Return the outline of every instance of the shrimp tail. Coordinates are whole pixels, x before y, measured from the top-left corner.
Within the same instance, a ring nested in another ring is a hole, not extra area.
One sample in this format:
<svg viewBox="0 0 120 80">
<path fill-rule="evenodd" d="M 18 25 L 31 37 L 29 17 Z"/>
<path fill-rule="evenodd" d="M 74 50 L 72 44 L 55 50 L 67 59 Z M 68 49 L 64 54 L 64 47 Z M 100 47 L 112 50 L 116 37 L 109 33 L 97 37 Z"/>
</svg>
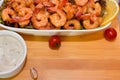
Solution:
<svg viewBox="0 0 120 80">
<path fill-rule="evenodd" d="M 69 0 L 62 0 L 60 4 L 58 6 L 59 10 L 60 9 L 64 8 L 62 7 L 65 6 L 68 1 Z"/>
<path fill-rule="evenodd" d="M 39 3 L 35 8 L 33 13 L 36 14 L 38 14 L 40 11 L 44 6 L 42 3 Z"/>
<path fill-rule="evenodd" d="M 34 4 L 38 4 L 42 1 L 39 0 L 34 0 Z"/>
<path fill-rule="evenodd" d="M 40 12 L 40 8 L 35 8 L 33 13 L 36 14 L 38 14 Z"/>
<path fill-rule="evenodd" d="M 50 7 L 46 9 L 48 10 L 47 11 L 51 13 L 54 13 L 58 10 L 54 7 Z"/>
<path fill-rule="evenodd" d="M 81 17 L 82 13 L 78 11 L 75 15 L 75 17 L 79 20 L 81 20 Z"/>
<path fill-rule="evenodd" d="M 7 2 L 7 7 L 11 7 L 12 3 L 16 0 L 9 0 L 11 1 Z"/>
<path fill-rule="evenodd" d="M 16 18 L 11 18 L 11 22 L 16 23 L 14 22 L 19 22 L 20 17 L 14 17 Z"/>
<path fill-rule="evenodd" d="M 50 2 L 43 2 L 42 4 L 46 7 L 54 7 L 56 5 L 54 3 Z"/>
</svg>

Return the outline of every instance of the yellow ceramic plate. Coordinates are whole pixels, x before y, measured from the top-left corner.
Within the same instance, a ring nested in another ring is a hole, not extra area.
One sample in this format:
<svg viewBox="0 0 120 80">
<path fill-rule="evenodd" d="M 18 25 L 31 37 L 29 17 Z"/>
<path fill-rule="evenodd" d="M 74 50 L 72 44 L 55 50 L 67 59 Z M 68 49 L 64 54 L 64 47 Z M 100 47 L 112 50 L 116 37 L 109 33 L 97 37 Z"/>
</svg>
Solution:
<svg viewBox="0 0 120 80">
<path fill-rule="evenodd" d="M 107 9 L 106 13 L 107 13 L 105 17 L 104 18 L 103 22 L 100 27 L 92 29 L 84 30 L 40 30 L 32 29 L 18 28 L 11 27 L 1 24 L 0 25 L 2 27 L 6 29 L 22 33 L 27 34 L 34 35 L 45 36 L 49 36 L 57 34 L 59 35 L 68 36 L 73 36 L 87 34 L 99 31 L 106 29 L 110 25 L 112 20 L 115 18 L 118 13 L 119 9 L 117 2 L 114 0 L 106 0 L 107 2 L 107 8 L 105 9 Z M 0 0 L 0 6 L 2 4 L 4 0 Z"/>
<path fill-rule="evenodd" d="M 106 0 L 107 4 L 106 11 L 106 15 L 105 15 L 102 23 L 101 26 L 103 26 L 107 24 L 113 20 L 118 14 L 119 10 L 119 6 L 117 2 L 115 1 L 117 0 Z"/>
</svg>

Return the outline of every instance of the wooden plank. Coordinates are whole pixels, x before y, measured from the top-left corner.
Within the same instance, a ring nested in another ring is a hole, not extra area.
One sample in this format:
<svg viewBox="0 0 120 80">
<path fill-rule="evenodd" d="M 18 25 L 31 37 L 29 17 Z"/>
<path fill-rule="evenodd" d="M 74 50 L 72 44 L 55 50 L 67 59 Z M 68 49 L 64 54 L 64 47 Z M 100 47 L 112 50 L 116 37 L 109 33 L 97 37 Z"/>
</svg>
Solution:
<svg viewBox="0 0 120 80">
<path fill-rule="evenodd" d="M 103 31 L 101 31 L 94 33 L 86 35 L 78 36 L 70 36 L 72 37 L 63 36 L 61 37 L 62 41 L 62 44 L 59 50 L 54 50 L 50 49 L 48 45 L 48 41 L 49 37 L 41 36 L 34 36 L 22 34 L 20 35 L 25 39 L 27 46 L 27 50 L 28 50 L 27 54 L 27 58 L 26 63 L 22 71 L 16 76 L 12 78 L 6 79 L 0 79 L 1 80 L 32 80 L 29 70 L 31 67 L 35 67 L 37 69 L 39 76 L 38 80 L 120 80 L 120 35 L 120 29 L 118 19 L 115 19 L 111 25 L 110 27 L 114 27 L 117 31 L 118 34 L 117 39 L 111 42 L 106 40 L 105 39 L 103 35 Z"/>
</svg>

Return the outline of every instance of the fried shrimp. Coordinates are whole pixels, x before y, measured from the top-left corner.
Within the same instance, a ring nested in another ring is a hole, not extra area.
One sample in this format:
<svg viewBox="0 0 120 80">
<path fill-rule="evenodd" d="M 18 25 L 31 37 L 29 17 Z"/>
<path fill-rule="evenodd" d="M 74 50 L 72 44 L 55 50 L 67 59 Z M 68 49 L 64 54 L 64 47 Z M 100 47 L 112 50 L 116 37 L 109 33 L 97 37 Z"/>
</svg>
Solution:
<svg viewBox="0 0 120 80">
<path fill-rule="evenodd" d="M 100 4 L 99 3 L 95 3 L 90 7 L 88 8 L 88 12 L 95 15 L 99 16 L 101 13 L 102 9 Z"/>
<path fill-rule="evenodd" d="M 34 28 L 39 29 L 41 29 L 47 25 L 48 21 L 48 16 L 41 13 L 37 13 L 39 14 L 34 15 L 31 20 Z"/>
<path fill-rule="evenodd" d="M 56 5 L 54 3 L 50 2 L 43 2 L 43 5 L 46 7 L 54 7 Z"/>
<path fill-rule="evenodd" d="M 46 26 L 40 27 L 41 30 L 49 30 L 54 29 L 54 26 L 50 23 L 48 22 Z"/>
<path fill-rule="evenodd" d="M 34 2 L 33 0 L 25 0 L 26 7 L 31 8 L 34 12 L 35 7 Z"/>
<path fill-rule="evenodd" d="M 18 12 L 20 9 L 26 6 L 25 3 L 25 1 L 23 0 L 13 0 L 12 3 L 12 7 L 14 10 Z"/>
<path fill-rule="evenodd" d="M 58 6 L 59 9 L 62 9 L 68 2 L 68 0 L 60 0 L 60 2 Z"/>
<path fill-rule="evenodd" d="M 44 28 L 48 23 L 48 18 L 49 14 L 45 9 L 43 4 L 41 3 L 39 3 L 35 8 L 34 14 L 31 19 L 32 23 L 34 28 L 39 29 L 44 29 Z"/>
<path fill-rule="evenodd" d="M 80 6 L 85 6 L 83 5 L 87 4 L 88 0 L 75 0 L 75 3 Z"/>
<path fill-rule="evenodd" d="M 76 7 L 77 9 L 77 6 L 70 4 L 72 3 L 67 3 L 63 10 L 66 12 L 66 16 L 68 20 L 72 19 L 77 11 Z"/>
<path fill-rule="evenodd" d="M 83 20 L 83 25 L 85 29 L 92 29 L 97 27 L 101 24 L 102 20 L 102 18 L 101 17 L 91 16 L 91 18 L 89 19 Z"/>
<path fill-rule="evenodd" d="M 22 28 L 28 25 L 30 21 L 31 20 L 25 20 L 27 21 L 23 21 L 18 23 L 20 26 Z"/>
<path fill-rule="evenodd" d="M 81 29 L 81 25 L 79 21 L 75 19 L 67 21 L 64 27 L 64 28 L 70 30 L 68 29 L 72 30 L 70 29 L 74 30 L 72 29 L 77 30 Z"/>
<path fill-rule="evenodd" d="M 69 29 L 73 30 L 80 29 L 92 29 L 100 26 L 101 25 L 102 19 L 105 15 L 106 17 L 106 8 L 107 10 L 106 1 L 104 0 L 8 0 L 4 2 L 6 3 L 2 5 L 1 18 L 2 21 L 0 22 L 3 24 L 12 26 L 20 28 L 30 28 L 25 26 L 32 26 L 32 28 L 43 30 L 48 30 L 52 29 L 56 30 L 61 29 Z"/>
<path fill-rule="evenodd" d="M 35 3 L 34 2 L 33 0 L 32 0 L 25 0 L 26 5 L 28 6 Z"/>
<path fill-rule="evenodd" d="M 50 18 L 49 16 L 51 22 L 55 27 L 60 28 L 62 25 L 63 27 L 65 23 L 67 18 L 66 19 L 66 15 L 63 10 L 57 9 L 56 13 L 55 13 L 51 15 L 50 14 Z"/>
<path fill-rule="evenodd" d="M 5 8 L 2 12 L 1 16 L 2 16 L 3 21 L 6 21 L 11 22 L 12 18 L 16 17 L 16 13 L 14 12 L 15 11 L 10 8 Z"/>
<path fill-rule="evenodd" d="M 47 9 L 48 12 L 53 13 L 56 12 L 57 9 L 59 5 L 59 3 L 60 3 L 59 0 L 51 0 L 48 3 L 51 4 L 51 6 L 49 5 L 49 6 L 47 5 L 48 6 Z M 51 4 L 52 3 L 52 4 Z"/>
<path fill-rule="evenodd" d="M 29 24 L 30 20 L 30 18 L 31 18 L 33 13 L 31 9 L 29 8 L 23 7 L 25 8 L 21 8 L 19 11 L 17 16 L 12 18 L 12 22 L 18 22 L 21 28 L 22 27 L 23 27 Z"/>
<path fill-rule="evenodd" d="M 29 8 L 23 7 L 25 8 L 20 9 L 17 17 L 16 18 L 17 21 L 20 22 L 28 20 L 31 18 L 33 13 L 31 9 Z"/>
<path fill-rule="evenodd" d="M 50 0 L 50 3 L 51 1 L 54 5 L 55 3 L 55 7 L 58 7 L 59 3 L 60 3 L 59 0 Z"/>
<path fill-rule="evenodd" d="M 23 8 L 19 11 L 18 16 L 20 17 L 18 21 L 18 22 L 21 28 L 22 27 L 23 27 L 29 24 L 30 20 L 30 19 L 32 16 L 32 10 L 29 8 Z"/>
<path fill-rule="evenodd" d="M 50 0 L 33 0 L 34 4 L 36 5 L 43 2 L 48 2 Z"/>
<path fill-rule="evenodd" d="M 41 1 L 42 0 L 34 0 L 34 4 L 39 4 Z"/>
</svg>

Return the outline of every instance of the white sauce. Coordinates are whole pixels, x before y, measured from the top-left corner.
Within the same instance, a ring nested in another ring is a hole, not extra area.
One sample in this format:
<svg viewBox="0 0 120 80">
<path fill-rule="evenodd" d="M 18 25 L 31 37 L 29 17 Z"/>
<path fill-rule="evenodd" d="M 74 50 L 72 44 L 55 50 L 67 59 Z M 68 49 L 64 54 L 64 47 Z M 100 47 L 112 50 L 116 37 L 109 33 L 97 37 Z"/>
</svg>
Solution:
<svg viewBox="0 0 120 80">
<path fill-rule="evenodd" d="M 19 65 L 20 60 L 21 61 L 23 54 L 22 55 L 23 51 L 23 48 L 20 42 L 18 42 L 20 41 L 15 38 L 11 36 L 3 35 L 5 36 L 0 36 L 0 72 L 8 71 L 9 70 L 16 66 L 18 63 Z"/>
</svg>

